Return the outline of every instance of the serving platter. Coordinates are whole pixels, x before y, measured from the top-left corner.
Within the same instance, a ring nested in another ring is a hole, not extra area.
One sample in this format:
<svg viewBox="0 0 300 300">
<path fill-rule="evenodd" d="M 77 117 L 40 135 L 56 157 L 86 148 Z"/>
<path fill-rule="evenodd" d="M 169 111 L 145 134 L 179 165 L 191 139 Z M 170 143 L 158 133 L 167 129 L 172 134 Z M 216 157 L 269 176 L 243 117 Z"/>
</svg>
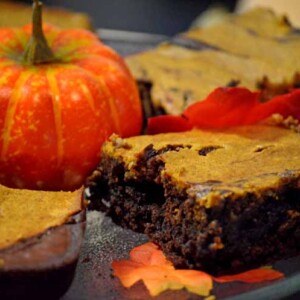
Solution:
<svg viewBox="0 0 300 300">
<path fill-rule="evenodd" d="M 120 300 L 139 299 L 152 299 L 141 281 L 130 289 L 124 288 L 118 279 L 113 277 L 111 266 L 112 261 L 127 258 L 130 250 L 136 246 L 147 242 L 147 237 L 119 227 L 101 213 L 94 211 L 90 211 L 87 215 L 87 227 L 85 239 L 76 272 L 75 278 L 69 290 L 61 300 L 91 300 L 102 299 L 111 300 L 116 299 Z M 284 272 L 285 278 L 276 281 L 257 284 L 246 284 L 237 282 L 222 284 L 215 284 L 212 293 L 217 299 L 247 300 L 253 299 L 257 300 L 268 299 L 286 299 L 293 300 L 300 299 L 300 256 L 275 263 L 274 266 L 277 270 Z M 171 39 L 164 36 L 102 29 L 98 29 L 97 33 L 101 37 L 102 41 L 114 48 L 124 56 L 147 50 L 164 41 L 170 41 L 174 43 L 186 43 L 187 41 L 177 37 Z M 173 300 L 202 299 L 202 298 L 183 290 L 181 291 L 167 291 L 154 298 L 160 300 Z M 190 47 L 198 47 L 198 45 L 187 45 Z"/>
<path fill-rule="evenodd" d="M 110 300 L 117 299 L 121 300 L 138 299 L 144 300 L 148 299 L 152 299 L 144 286 L 141 282 L 137 284 L 129 289 L 124 288 L 118 279 L 112 276 L 111 264 L 113 260 L 128 258 L 128 254 L 131 249 L 136 246 L 144 243 L 148 240 L 145 235 L 132 232 L 133 231 L 123 229 L 113 223 L 110 219 L 99 212 L 90 211 L 87 217 L 87 227 L 85 240 L 74 280 L 69 290 L 62 299 L 65 300 L 90 300 L 103 299 Z M 215 284 L 212 294 L 218 299 L 246 300 L 284 299 L 294 300 L 299 299 L 300 295 L 300 256 L 292 259 L 277 262 L 273 267 L 285 273 L 286 278 L 276 281 L 257 284 L 246 284 L 237 282 L 222 284 Z M 184 291 L 167 291 L 154 298 L 158 300 L 185 300 L 202 299 L 202 298 Z"/>
</svg>

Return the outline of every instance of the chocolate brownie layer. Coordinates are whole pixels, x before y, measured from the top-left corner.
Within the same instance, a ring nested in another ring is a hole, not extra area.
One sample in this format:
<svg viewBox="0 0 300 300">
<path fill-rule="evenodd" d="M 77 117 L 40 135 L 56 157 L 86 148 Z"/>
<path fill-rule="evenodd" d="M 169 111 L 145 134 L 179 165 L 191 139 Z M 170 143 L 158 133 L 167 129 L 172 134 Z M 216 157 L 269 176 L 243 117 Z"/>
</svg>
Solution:
<svg viewBox="0 0 300 300">
<path fill-rule="evenodd" d="M 162 108 L 154 106 L 152 102 L 151 96 L 151 92 L 152 86 L 151 82 L 142 80 L 137 82 L 139 91 L 140 97 L 142 101 L 143 115 L 143 127 L 145 130 L 147 126 L 147 122 L 148 118 L 156 116 L 165 114 L 164 110 Z"/>
<path fill-rule="evenodd" d="M 278 127 L 255 126 L 238 128 L 221 132 L 213 131 L 197 131 L 136 137 L 123 140 L 115 136 L 103 147 L 102 160 L 98 168 L 88 180 L 86 192 L 91 201 L 91 207 L 106 211 L 117 224 L 148 234 L 151 240 L 161 246 L 167 256 L 179 267 L 185 267 L 203 269 L 213 273 L 231 272 L 271 262 L 277 259 L 297 254 L 300 249 L 300 134 Z"/>
</svg>

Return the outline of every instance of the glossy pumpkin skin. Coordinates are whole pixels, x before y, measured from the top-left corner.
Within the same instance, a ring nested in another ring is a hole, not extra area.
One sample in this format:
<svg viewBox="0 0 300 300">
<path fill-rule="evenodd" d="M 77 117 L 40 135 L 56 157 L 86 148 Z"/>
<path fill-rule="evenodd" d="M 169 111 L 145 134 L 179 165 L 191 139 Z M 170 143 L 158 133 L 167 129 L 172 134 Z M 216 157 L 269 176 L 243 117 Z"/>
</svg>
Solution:
<svg viewBox="0 0 300 300">
<path fill-rule="evenodd" d="M 62 30 L 46 25 L 44 29 L 45 35 L 52 50 L 59 62 L 33 66 L 25 65 L 22 60 L 22 54 L 31 34 L 31 25 L 18 29 L 1 28 L 0 33 L 0 125 L 1 130 L 0 143 L 0 183 L 13 187 L 50 190 L 72 190 L 82 185 L 86 176 L 94 169 L 99 161 L 101 145 L 112 133 L 117 133 L 124 137 L 139 134 L 142 122 L 141 106 L 136 85 L 122 59 L 112 50 L 99 41 L 96 36 L 86 30 Z"/>
</svg>

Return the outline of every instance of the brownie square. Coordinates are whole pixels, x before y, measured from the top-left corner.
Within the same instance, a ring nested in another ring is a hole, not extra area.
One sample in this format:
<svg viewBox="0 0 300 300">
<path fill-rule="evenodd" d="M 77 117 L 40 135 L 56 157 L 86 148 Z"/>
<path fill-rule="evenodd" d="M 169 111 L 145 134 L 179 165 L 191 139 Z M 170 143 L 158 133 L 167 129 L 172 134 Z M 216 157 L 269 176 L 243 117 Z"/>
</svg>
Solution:
<svg viewBox="0 0 300 300">
<path fill-rule="evenodd" d="M 86 192 L 91 203 L 91 207 L 105 211 L 117 224 L 148 235 L 150 239 L 161 247 L 169 259 L 178 267 L 202 269 L 215 274 L 238 271 L 272 262 L 279 259 L 299 254 L 300 243 L 300 134 L 288 129 L 262 125 L 215 131 L 195 130 L 190 132 L 162 134 L 151 136 L 141 136 L 124 139 L 114 136 L 103 146 L 101 163 L 88 179 Z"/>
</svg>

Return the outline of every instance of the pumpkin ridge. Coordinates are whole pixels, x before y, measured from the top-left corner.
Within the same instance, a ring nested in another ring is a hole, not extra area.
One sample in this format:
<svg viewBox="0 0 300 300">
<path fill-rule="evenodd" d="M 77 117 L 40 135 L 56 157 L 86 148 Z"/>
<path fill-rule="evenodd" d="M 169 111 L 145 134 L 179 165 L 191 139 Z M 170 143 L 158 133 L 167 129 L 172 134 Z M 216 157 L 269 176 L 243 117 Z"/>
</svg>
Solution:
<svg viewBox="0 0 300 300">
<path fill-rule="evenodd" d="M 25 48 L 28 41 L 29 36 L 28 38 L 25 33 L 25 32 L 18 29 L 15 29 L 14 32 L 16 39 L 19 43 L 19 44 L 21 47 L 20 51 L 21 50 L 24 51 L 24 47 Z"/>
<path fill-rule="evenodd" d="M 14 35 L 15 34 L 13 29 L 6 29 L 0 28 L 0 36 L 4 35 L 4 41 L 6 42 L 1 42 L 0 45 L 0 57 L 3 58 L 7 58 L 7 54 L 11 52 L 11 51 L 15 51 L 16 47 L 17 49 L 18 44 L 16 44 L 20 41 L 17 41 L 13 38 L 12 38 Z"/>
<path fill-rule="evenodd" d="M 54 120 L 54 124 L 57 136 L 57 164 L 59 165 L 61 164 L 64 153 L 63 144 L 62 123 L 61 115 L 60 98 L 60 93 L 59 91 L 57 79 L 55 75 L 55 71 L 50 68 L 48 68 L 46 72 L 46 76 L 49 86 L 51 97 L 53 110 Z"/>
<path fill-rule="evenodd" d="M 7 68 L 7 69 L 0 73 L 3 73 L 0 76 L 0 88 L 6 85 L 7 85 L 9 76 L 14 73 L 13 72 L 10 68 Z"/>
<path fill-rule="evenodd" d="M 134 95 L 138 97 L 138 90 L 136 85 L 134 81 L 129 80 L 129 78 L 126 74 L 124 70 L 120 68 L 119 69 L 115 69 L 117 68 L 111 70 L 111 73 L 117 73 L 118 70 L 122 71 L 118 74 L 123 77 L 121 78 L 127 81 L 128 85 L 131 85 L 132 89 L 132 93 L 128 98 L 128 99 L 131 103 L 132 106 L 137 114 L 139 113 L 139 108 L 135 101 L 133 96 L 133 92 L 137 95 Z M 130 76 L 131 76 L 130 72 L 129 75 Z"/>
<path fill-rule="evenodd" d="M 119 72 L 124 74 L 125 77 L 129 74 L 131 75 L 126 65 L 123 64 L 122 61 L 118 61 L 113 57 L 102 55 L 101 57 L 97 52 L 93 53 L 89 52 L 85 49 L 86 52 L 80 52 L 81 48 L 79 48 L 77 53 L 76 54 L 76 61 L 73 61 L 73 63 L 79 65 L 81 68 L 82 66 L 78 64 L 83 61 L 91 61 L 96 64 L 103 65 L 103 62 L 109 64 L 109 71 Z"/>
<path fill-rule="evenodd" d="M 67 45 L 76 44 L 76 42 L 80 42 L 78 44 L 83 46 L 82 42 L 86 43 L 87 44 L 92 44 L 97 43 L 97 45 L 102 45 L 102 44 L 98 37 L 90 31 L 89 30 L 81 29 L 75 28 L 77 29 L 62 29 L 58 30 L 57 34 L 53 42 L 53 46 L 65 47 Z"/>
<path fill-rule="evenodd" d="M 114 126 L 119 134 L 121 132 L 121 128 L 119 119 L 118 114 L 118 110 L 117 110 L 115 102 L 113 100 L 112 94 L 107 86 L 105 81 L 101 75 L 100 74 L 96 74 L 86 68 L 82 67 L 84 66 L 77 65 L 77 67 L 81 70 L 85 72 L 90 76 L 94 78 L 95 78 L 96 82 L 98 82 L 102 89 L 102 90 L 107 97 L 108 99 L 109 106 L 111 113 L 112 118 Z"/>
<path fill-rule="evenodd" d="M 78 51 L 78 49 L 73 49 L 73 50 L 67 53 L 66 55 L 68 56 L 68 60 L 74 63 L 78 62 L 76 61 L 89 60 L 96 60 L 100 57 L 99 56 L 98 54 L 84 53 L 77 53 Z M 115 60 L 105 57 L 108 59 L 112 62 L 116 62 Z M 120 68 L 120 70 L 121 70 L 123 71 L 124 70 Z M 64 53 L 63 55 L 65 55 Z"/>
<path fill-rule="evenodd" d="M 95 111 L 95 105 L 94 100 L 90 91 L 87 85 L 83 83 L 81 83 L 80 86 L 81 90 L 83 93 L 92 111 Z"/>
<path fill-rule="evenodd" d="M 54 44 L 59 31 L 55 26 L 53 27 L 50 25 L 51 26 L 50 31 L 46 32 L 45 33 L 46 39 L 47 37 L 47 41 L 49 45 L 49 46 L 54 53 L 55 53 Z"/>
<path fill-rule="evenodd" d="M 6 59 L 8 58 L 7 55 L 9 52 L 13 52 L 11 51 L 16 49 L 14 49 L 15 47 L 15 45 L 8 45 L 8 46 L 4 44 L 0 44 L 0 52 L 1 58 Z"/>
<path fill-rule="evenodd" d="M 113 120 L 118 133 L 121 133 L 121 128 L 119 119 L 118 114 L 118 110 L 115 102 L 111 92 L 104 79 L 103 76 L 99 75 L 99 81 L 101 84 L 105 94 L 108 96 L 108 101 L 109 105 L 112 115 Z"/>
<path fill-rule="evenodd" d="M 98 47 L 102 44 L 100 44 L 98 39 L 97 38 L 96 40 L 94 36 L 80 36 L 77 38 L 72 40 L 69 36 L 70 36 L 70 30 L 63 30 L 59 32 L 58 32 L 51 42 L 52 43 L 48 42 L 54 52 L 65 61 L 66 58 L 69 58 L 66 60 L 71 61 L 72 59 L 72 55 L 76 54 L 76 52 L 80 49 L 84 49 L 87 47 Z M 72 36 L 72 31 L 71 34 Z M 47 38 L 48 40 L 48 35 Z"/>
<path fill-rule="evenodd" d="M 10 97 L 8 106 L 4 123 L 3 133 L 1 137 L 3 141 L 3 144 L 1 154 L 1 159 L 3 160 L 6 156 L 8 149 L 11 137 L 11 132 L 13 125 L 13 119 L 16 111 L 17 105 L 22 96 L 22 89 L 21 89 L 32 74 L 32 72 L 28 70 L 20 74 L 20 75 L 16 81 L 11 97 Z"/>
<path fill-rule="evenodd" d="M 1 57 L 0 55 L 0 67 L 4 67 L 2 68 L 9 67 L 13 67 L 15 66 L 15 62 L 11 60 L 6 58 L 7 57 Z"/>
<path fill-rule="evenodd" d="M 81 46 L 80 43 L 81 42 L 72 43 L 74 44 L 60 45 L 55 45 L 55 42 L 53 42 L 53 46 L 52 48 L 56 55 L 56 56 L 60 57 L 64 62 L 66 57 L 68 58 L 68 61 L 71 61 L 75 59 L 77 60 L 76 53 L 79 49 L 84 48 L 88 45 L 84 44 L 83 42 Z M 88 57 L 89 57 L 93 54 L 86 53 L 85 55 Z"/>
<path fill-rule="evenodd" d="M 119 62 L 110 57 L 105 56 L 99 57 L 99 55 L 93 54 L 84 53 L 83 57 L 83 53 L 80 53 L 77 60 L 79 62 L 73 61 L 73 63 L 77 65 L 81 68 L 83 68 L 89 72 L 91 72 L 89 70 L 80 65 L 80 61 L 91 60 L 92 55 L 93 56 L 94 56 L 93 60 L 95 63 L 98 62 L 101 64 L 101 61 L 109 61 L 110 63 L 110 67 L 109 72 L 115 75 L 115 74 L 119 76 L 124 80 L 131 86 L 132 90 L 132 95 L 127 98 L 130 102 L 136 114 L 139 115 L 141 114 L 140 108 L 138 104 L 135 100 L 135 97 L 139 97 L 138 94 L 138 90 L 136 85 L 133 79 L 131 74 L 126 65 L 120 64 L 123 61 Z M 120 125 L 116 127 L 119 131 Z M 119 120 L 120 119 L 116 116 L 117 120 Z M 133 93 L 135 94 L 133 97 Z M 116 105 L 113 106 L 116 107 Z"/>
</svg>

